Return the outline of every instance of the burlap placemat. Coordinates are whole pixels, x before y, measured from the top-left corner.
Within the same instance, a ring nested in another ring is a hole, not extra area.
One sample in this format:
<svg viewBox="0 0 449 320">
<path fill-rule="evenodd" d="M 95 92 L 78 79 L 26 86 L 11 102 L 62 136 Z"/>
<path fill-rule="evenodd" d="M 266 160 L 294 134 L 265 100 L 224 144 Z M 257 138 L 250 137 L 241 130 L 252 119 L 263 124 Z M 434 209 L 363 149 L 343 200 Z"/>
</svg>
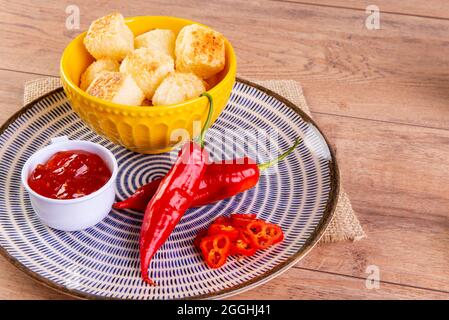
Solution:
<svg viewBox="0 0 449 320">
<path fill-rule="evenodd" d="M 341 189 L 335 214 L 324 235 L 319 243 L 325 243 L 343 241 L 356 241 L 366 237 L 364 232 L 353 210 L 348 197 L 341 186 Z M 301 87 L 296 81 L 290 80 L 275 80 L 253 81 L 283 96 L 298 106 L 311 117 L 310 111 L 307 104 Z M 24 103 L 26 104 L 48 92 L 61 86 L 59 78 L 51 77 L 41 78 L 26 82 L 24 92 Z"/>
</svg>

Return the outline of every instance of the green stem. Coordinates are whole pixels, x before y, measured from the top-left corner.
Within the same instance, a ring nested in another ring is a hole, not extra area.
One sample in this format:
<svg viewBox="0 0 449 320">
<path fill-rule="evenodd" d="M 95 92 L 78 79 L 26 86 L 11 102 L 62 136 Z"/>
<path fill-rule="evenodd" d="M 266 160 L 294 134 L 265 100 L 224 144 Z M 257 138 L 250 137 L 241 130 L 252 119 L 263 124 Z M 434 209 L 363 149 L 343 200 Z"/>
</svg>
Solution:
<svg viewBox="0 0 449 320">
<path fill-rule="evenodd" d="M 264 170 L 270 167 L 279 162 L 289 155 L 299 144 L 301 140 L 301 138 L 297 138 L 295 141 L 295 143 L 285 152 L 278 157 L 265 163 L 259 164 L 258 165 L 260 171 Z"/>
<path fill-rule="evenodd" d="M 210 105 L 206 121 L 201 131 L 200 138 L 199 142 L 202 148 L 204 148 L 204 142 L 205 136 L 207 129 L 210 124 L 213 111 L 213 99 L 211 95 L 209 93 L 205 92 L 201 94 L 201 96 L 205 96 L 207 97 L 209 101 L 209 105 Z"/>
</svg>

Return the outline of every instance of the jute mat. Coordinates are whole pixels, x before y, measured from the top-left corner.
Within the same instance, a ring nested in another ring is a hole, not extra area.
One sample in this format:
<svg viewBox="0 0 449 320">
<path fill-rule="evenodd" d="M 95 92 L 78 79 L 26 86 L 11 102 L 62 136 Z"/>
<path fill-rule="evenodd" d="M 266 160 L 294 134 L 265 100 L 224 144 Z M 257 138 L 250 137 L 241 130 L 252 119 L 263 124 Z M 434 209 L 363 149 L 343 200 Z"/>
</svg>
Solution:
<svg viewBox="0 0 449 320">
<path fill-rule="evenodd" d="M 353 210 L 349 198 L 341 186 L 336 211 L 333 218 L 321 240 L 320 243 L 324 243 L 344 241 L 356 241 L 366 237 L 365 233 L 358 220 Z M 253 81 L 283 96 L 295 104 L 311 117 L 311 114 L 307 104 L 301 87 L 296 81 L 290 80 L 275 80 Z M 61 86 L 59 78 L 51 77 L 41 78 L 30 81 L 25 84 L 24 95 L 24 103 L 26 104 L 48 92 Z"/>
</svg>

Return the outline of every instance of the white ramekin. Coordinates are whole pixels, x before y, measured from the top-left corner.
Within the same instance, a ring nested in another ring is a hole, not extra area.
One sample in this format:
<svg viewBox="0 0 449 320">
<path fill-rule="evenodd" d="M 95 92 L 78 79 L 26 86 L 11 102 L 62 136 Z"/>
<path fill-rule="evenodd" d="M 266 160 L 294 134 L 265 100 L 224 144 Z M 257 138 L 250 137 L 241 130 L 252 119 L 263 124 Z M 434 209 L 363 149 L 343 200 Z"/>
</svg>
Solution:
<svg viewBox="0 0 449 320">
<path fill-rule="evenodd" d="M 21 175 L 22 183 L 29 194 L 32 206 L 37 215 L 44 224 L 56 229 L 66 231 L 79 231 L 93 226 L 105 218 L 111 210 L 115 197 L 115 182 L 118 170 L 117 162 L 114 156 L 109 150 L 102 146 L 88 141 L 74 140 L 70 140 L 64 136 L 51 139 L 50 145 L 40 150 L 34 154 L 27 160 L 22 169 Z M 29 176 L 38 164 L 44 164 L 53 155 L 59 151 L 67 151 L 70 150 L 82 150 L 94 153 L 102 158 L 112 173 L 110 178 L 105 185 L 98 190 L 88 195 L 74 199 L 53 199 L 45 197 L 37 193 L 29 187 L 28 182 Z"/>
</svg>

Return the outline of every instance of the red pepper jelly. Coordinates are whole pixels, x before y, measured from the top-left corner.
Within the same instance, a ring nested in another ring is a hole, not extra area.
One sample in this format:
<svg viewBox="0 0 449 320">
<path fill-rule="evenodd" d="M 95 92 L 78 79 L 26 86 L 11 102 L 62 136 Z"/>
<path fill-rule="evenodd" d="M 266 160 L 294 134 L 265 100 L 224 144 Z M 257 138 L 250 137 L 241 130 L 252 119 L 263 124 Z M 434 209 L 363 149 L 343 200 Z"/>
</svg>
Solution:
<svg viewBox="0 0 449 320">
<path fill-rule="evenodd" d="M 27 180 L 31 189 L 43 196 L 55 199 L 73 199 L 85 196 L 96 191 L 106 184 L 112 174 L 103 159 L 96 154 L 81 150 L 59 151 L 51 157 L 45 164 L 38 164 Z"/>
</svg>

